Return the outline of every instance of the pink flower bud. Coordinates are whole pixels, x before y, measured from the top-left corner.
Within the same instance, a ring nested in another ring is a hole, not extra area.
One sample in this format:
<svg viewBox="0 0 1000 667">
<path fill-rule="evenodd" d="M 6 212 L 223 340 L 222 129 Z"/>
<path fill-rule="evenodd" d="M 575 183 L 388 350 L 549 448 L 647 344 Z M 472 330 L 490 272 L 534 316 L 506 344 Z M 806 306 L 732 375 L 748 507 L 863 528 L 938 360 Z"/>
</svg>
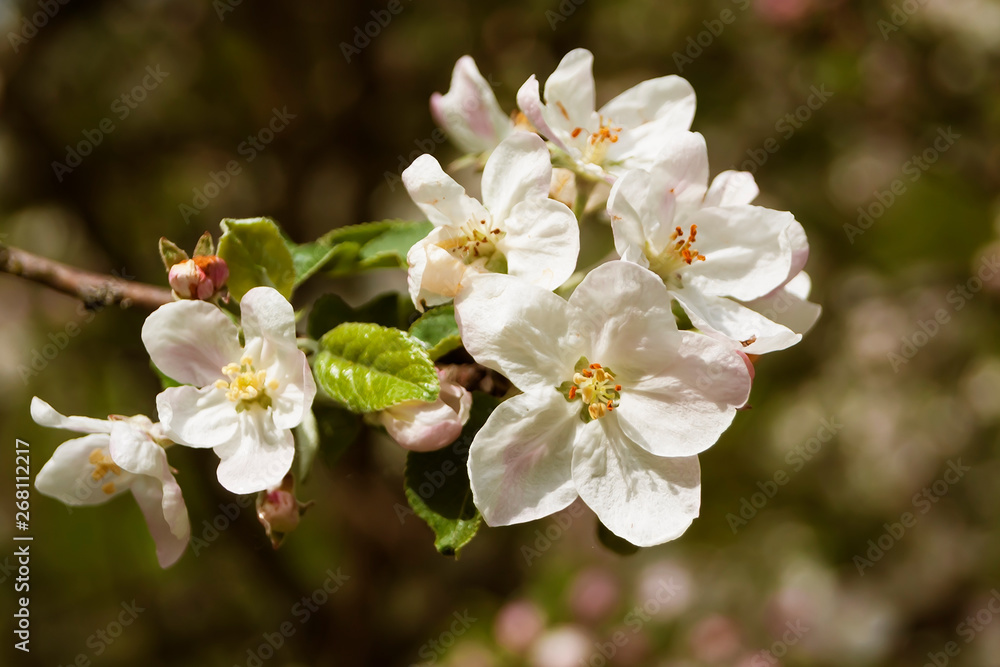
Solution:
<svg viewBox="0 0 1000 667">
<path fill-rule="evenodd" d="M 228 268 L 224 260 L 214 256 L 200 256 L 177 263 L 170 268 L 168 279 L 170 285 L 174 292 L 181 298 L 206 300 L 212 298 L 225 284 L 228 278 Z"/>
<path fill-rule="evenodd" d="M 294 477 L 289 473 L 283 480 L 280 486 L 261 492 L 258 496 L 256 505 L 258 518 L 275 548 L 279 546 L 285 535 L 297 527 L 304 512 L 312 503 L 301 504 L 294 495 Z"/>
<path fill-rule="evenodd" d="M 441 384 L 440 396 L 435 402 L 409 401 L 382 411 L 379 415 L 379 420 L 393 439 L 404 448 L 414 451 L 426 452 L 443 448 L 458 438 L 471 410 L 472 396 L 464 387 L 445 379 L 443 374 L 439 369 L 438 373 Z"/>
</svg>

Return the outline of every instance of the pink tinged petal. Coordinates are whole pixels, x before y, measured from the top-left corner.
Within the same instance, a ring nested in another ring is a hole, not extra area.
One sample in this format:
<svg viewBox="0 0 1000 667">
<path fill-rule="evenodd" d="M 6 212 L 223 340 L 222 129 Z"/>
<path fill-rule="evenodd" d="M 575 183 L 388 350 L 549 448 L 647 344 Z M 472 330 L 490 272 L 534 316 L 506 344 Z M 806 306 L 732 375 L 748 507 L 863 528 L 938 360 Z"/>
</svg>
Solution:
<svg viewBox="0 0 1000 667">
<path fill-rule="evenodd" d="M 259 357 L 255 360 L 265 366 L 271 363 L 273 356 L 288 350 L 297 351 L 294 310 L 291 304 L 277 291 L 269 287 L 255 287 L 246 293 L 240 303 L 241 319 L 245 340 L 248 348 L 255 344 L 260 346 Z"/>
<path fill-rule="evenodd" d="M 630 373 L 643 365 L 643 357 L 649 354 L 672 354 L 669 335 L 676 330 L 676 321 L 671 310 L 670 300 L 660 278 L 648 270 L 621 260 L 600 265 L 586 276 L 570 297 L 570 327 L 585 336 L 589 342 L 588 361 L 609 367 L 620 376 Z"/>
<path fill-rule="evenodd" d="M 743 358 L 731 347 L 702 334 L 683 331 L 674 333 L 671 346 L 676 352 L 666 364 L 656 366 L 661 360 L 648 356 L 649 367 L 646 376 L 632 382 L 625 381 L 619 407 L 615 412 L 623 432 L 634 442 L 656 456 L 684 457 L 697 454 L 712 446 L 731 423 L 738 408 L 745 404 L 751 388 L 751 378 Z"/>
<path fill-rule="evenodd" d="M 786 280 L 790 280 L 801 274 L 802 271 L 805 266 L 809 256 L 809 246 L 805 231 L 801 224 L 797 221 L 793 221 L 782 233 L 782 242 L 785 243 L 792 253 L 792 260 Z"/>
<path fill-rule="evenodd" d="M 101 433 L 88 435 L 65 442 L 58 447 L 36 476 L 35 487 L 39 492 L 72 506 L 96 505 L 101 504 L 127 490 L 134 479 L 133 475 L 124 471 L 117 475 L 110 471 L 94 480 L 95 465 L 90 460 L 96 449 L 108 458 L 109 435 Z M 110 482 L 114 486 L 106 486 Z"/>
<path fill-rule="evenodd" d="M 593 54 L 585 49 L 579 48 L 571 51 L 564 56 L 555 70 L 548 78 L 545 85 L 546 119 L 551 126 L 571 133 L 577 126 L 590 130 L 595 120 L 595 83 L 593 75 Z"/>
<path fill-rule="evenodd" d="M 651 200 L 649 196 L 650 182 L 649 174 L 638 169 L 624 174 L 614 184 L 609 195 L 608 210 L 611 219 L 616 251 L 623 260 L 645 267 L 650 266 L 645 252 L 647 240 L 647 224 L 657 230 L 660 225 L 658 216 L 650 207 Z M 672 220 L 672 211 L 667 214 L 666 220 Z M 657 244 L 650 241 L 655 251 Z M 660 233 L 653 231 L 654 235 L 662 237 Z"/>
<path fill-rule="evenodd" d="M 561 129 L 558 133 L 550 127 L 546 119 L 546 111 L 540 95 L 538 81 L 532 74 L 517 92 L 517 102 L 519 107 L 536 130 L 542 135 L 546 137 L 564 151 L 569 152 L 569 148 L 563 139 L 569 139 L 568 130 Z"/>
<path fill-rule="evenodd" d="M 497 146 L 485 165 L 482 178 L 483 203 L 491 214 L 494 222 L 502 227 L 514 207 L 527 200 L 547 198 L 551 183 L 551 165 L 549 153 L 542 139 L 536 134 L 518 131 L 512 134 Z"/>
<path fill-rule="evenodd" d="M 181 494 L 181 490 L 171 474 L 164 455 L 163 461 L 166 476 L 161 478 L 144 476 L 138 477 L 131 487 L 133 495 L 145 518 L 149 530 L 155 542 L 158 562 L 162 569 L 174 564 L 183 553 L 190 539 L 190 526 L 187 509 Z"/>
<path fill-rule="evenodd" d="M 716 297 L 703 295 L 692 289 L 672 290 L 673 294 L 697 328 L 706 333 L 717 333 L 732 341 L 735 346 L 750 354 L 763 354 L 791 347 L 801 340 L 800 334 L 778 322 L 772 320 L 743 304 L 724 297 Z"/>
<path fill-rule="evenodd" d="M 237 432 L 238 424 L 235 403 L 227 399 L 225 390 L 210 386 L 199 389 L 187 386 L 167 388 L 156 397 L 157 409 L 161 425 L 168 437 L 179 444 L 199 448 L 217 447 L 231 440 Z"/>
<path fill-rule="evenodd" d="M 497 274 L 484 274 L 469 281 L 469 286 L 460 293 L 455 302 L 456 314 L 464 346 L 477 362 L 503 374 L 524 392 L 537 387 L 547 392 L 572 377 L 573 367 L 581 352 L 581 339 L 569 330 L 568 307 L 565 301 L 548 290 L 514 277 Z"/>
<path fill-rule="evenodd" d="M 233 493 L 244 494 L 262 491 L 279 485 L 291 466 L 294 456 L 294 439 L 291 431 L 277 428 L 269 411 L 258 407 L 254 407 L 239 413 L 239 430 L 232 440 L 215 448 L 215 452 L 221 459 L 217 472 L 218 478 L 222 486 Z"/>
<path fill-rule="evenodd" d="M 402 180 L 412 199 L 435 226 L 458 226 L 471 219 L 488 219 L 488 215 L 481 204 L 467 195 L 462 187 L 443 170 L 437 160 L 425 153 L 412 162 L 402 174 Z"/>
<path fill-rule="evenodd" d="M 33 397 L 30 406 L 30 413 L 33 420 L 39 425 L 52 428 L 58 428 L 83 433 L 110 433 L 112 429 L 111 421 L 77 416 L 65 416 L 58 412 L 46 402 L 37 397 Z"/>
<path fill-rule="evenodd" d="M 573 407 L 554 388 L 542 393 L 521 394 L 505 401 L 493 412 L 472 443 L 469 454 L 469 473 L 474 501 L 488 525 L 497 526 L 521 523 L 544 517 L 566 508 L 577 498 L 571 472 L 576 424 L 582 426 Z"/>
<path fill-rule="evenodd" d="M 705 197 L 703 207 L 749 205 L 759 195 L 759 189 L 751 172 L 729 170 L 718 174 L 713 181 Z"/>
<path fill-rule="evenodd" d="M 580 249 L 579 228 L 575 216 L 564 204 L 550 199 L 538 199 L 530 201 L 523 201 L 515 207 L 507 221 L 507 233 L 496 246 L 507 259 L 508 274 L 521 278 L 546 289 L 553 290 L 563 284 L 575 270 Z"/>
<path fill-rule="evenodd" d="M 302 423 L 310 409 L 316 394 L 316 387 L 307 358 L 301 351 L 287 352 L 274 369 L 268 370 L 268 380 L 275 380 L 279 387 L 275 390 L 267 389 L 272 402 L 272 414 L 276 427 L 280 429 L 292 429 Z"/>
<path fill-rule="evenodd" d="M 423 240 L 412 246 L 407 255 L 409 269 L 407 278 L 409 294 L 416 308 L 421 311 L 428 307 L 446 303 L 458 294 L 470 266 L 466 264 L 439 245 L 459 236 L 452 228 L 443 227 L 434 230 Z"/>
<path fill-rule="evenodd" d="M 242 350 L 239 344 L 237 327 L 219 308 L 207 302 L 186 300 L 170 303 L 160 307 L 147 318 L 143 326 L 141 336 L 152 361 L 167 376 L 181 383 L 202 386 L 208 385 L 223 377 L 221 370 L 225 365 L 239 360 Z"/>
<path fill-rule="evenodd" d="M 380 421 L 392 438 L 403 447 L 410 450 L 424 452 L 438 450 L 454 442 L 458 437 L 469 416 L 472 402 L 472 394 L 459 385 L 442 379 L 440 397 L 434 402 L 413 401 L 398 405 L 381 412 L 379 416 Z"/>
<path fill-rule="evenodd" d="M 764 296 L 785 282 L 792 262 L 792 251 L 782 233 L 795 222 L 792 214 L 754 206 L 704 208 L 685 220 L 685 225 L 696 224 L 698 229 L 696 248 L 707 259 L 694 262 L 682 271 L 684 287 L 692 287 L 707 295 L 728 296 L 744 301 Z"/>
<path fill-rule="evenodd" d="M 463 56 L 455 64 L 448 93 L 444 95 L 436 93 L 432 96 L 430 104 L 433 117 L 459 147 L 468 153 L 479 153 L 493 149 L 513 128 L 513 123 L 500 107 L 491 86 L 481 74 L 471 56 Z"/>
<path fill-rule="evenodd" d="M 697 457 L 656 457 L 632 442 L 621 429 L 616 419 L 605 417 L 580 430 L 573 457 L 573 480 L 584 502 L 595 512 L 602 523 L 616 535 L 640 547 L 654 546 L 680 537 L 700 512 L 700 468 Z"/>
<path fill-rule="evenodd" d="M 644 81 L 622 93 L 607 103 L 600 111 L 603 116 L 610 119 L 617 125 L 626 128 L 634 128 L 653 121 L 662 121 L 666 129 L 685 131 L 689 129 L 694 118 L 696 103 L 695 91 L 688 81 L 676 75 L 670 75 Z"/>
</svg>

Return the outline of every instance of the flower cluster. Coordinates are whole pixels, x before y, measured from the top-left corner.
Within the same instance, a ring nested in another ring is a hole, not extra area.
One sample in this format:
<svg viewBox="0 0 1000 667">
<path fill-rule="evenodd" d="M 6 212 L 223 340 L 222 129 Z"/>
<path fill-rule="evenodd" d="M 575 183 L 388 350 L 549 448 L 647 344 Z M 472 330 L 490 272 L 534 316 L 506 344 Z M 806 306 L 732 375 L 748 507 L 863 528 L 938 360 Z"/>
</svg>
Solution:
<svg viewBox="0 0 1000 667">
<path fill-rule="evenodd" d="M 753 205 L 759 191 L 750 173 L 725 171 L 710 181 L 705 139 L 690 129 L 695 109 L 694 91 L 677 75 L 642 82 L 597 109 L 591 52 L 579 49 L 566 54 L 541 91 L 534 75 L 516 93 L 520 112 L 507 116 L 470 56 L 458 60 L 448 94 L 432 96 L 431 112 L 466 156 L 453 171 L 481 167 L 477 199 L 430 155 L 418 156 L 401 176 L 408 193 L 430 223 L 378 222 L 334 231 L 311 244 L 295 245 L 270 219 L 224 220 L 218 250 L 209 233 L 201 237 L 192 257 L 165 238 L 159 244 L 174 299 L 147 317 L 140 336 L 165 388 L 155 398 L 158 423 L 143 415 L 97 419 L 63 416 L 36 397 L 30 411 L 37 424 L 86 433 L 61 445 L 36 478 L 38 490 L 72 505 L 98 504 L 130 489 L 145 515 L 162 566 L 176 562 L 191 536 L 187 511 L 166 451 L 176 445 L 215 451 L 219 484 L 234 494 L 258 494 L 257 513 L 275 547 L 297 526 L 306 507 L 294 494 L 324 438 L 349 440 L 347 422 L 328 416 L 353 412 L 408 450 L 407 498 L 444 542 L 468 531 L 468 507 L 441 514 L 442 497 L 471 499 L 489 526 L 520 523 L 558 512 L 581 497 L 609 532 L 637 546 L 652 546 L 680 537 L 700 512 L 700 454 L 715 443 L 749 399 L 756 356 L 795 345 L 821 312 L 807 300 L 811 280 L 803 270 L 809 250 L 804 229 L 791 214 Z M 408 270 L 408 294 L 417 312 L 407 319 L 395 308 L 352 308 L 334 295 L 311 304 L 307 336 L 298 337 L 292 295 L 300 284 L 323 271 L 329 278 L 392 265 Z M 426 494 L 408 485 L 428 456 L 460 485 L 428 503 Z M 457 441 L 468 445 L 459 464 L 434 457 Z M 465 542 L 438 544 L 441 553 L 455 553 Z M 590 266 L 578 267 L 580 257 L 604 258 Z M 313 411 L 318 386 L 326 406 Z"/>
</svg>

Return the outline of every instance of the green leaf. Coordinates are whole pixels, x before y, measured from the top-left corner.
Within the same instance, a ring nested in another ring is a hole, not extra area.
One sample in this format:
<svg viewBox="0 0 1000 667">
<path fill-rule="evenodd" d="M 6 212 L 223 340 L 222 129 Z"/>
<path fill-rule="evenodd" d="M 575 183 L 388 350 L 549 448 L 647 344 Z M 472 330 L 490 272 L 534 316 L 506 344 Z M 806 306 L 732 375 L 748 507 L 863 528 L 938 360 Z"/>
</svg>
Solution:
<svg viewBox="0 0 1000 667">
<path fill-rule="evenodd" d="M 337 247 L 332 247 L 316 242 L 301 244 L 297 244 L 285 238 L 285 243 L 291 255 L 295 275 L 294 284 L 296 288 L 326 265 L 337 251 Z"/>
<path fill-rule="evenodd" d="M 409 328 L 409 334 L 422 343 L 431 359 L 435 360 L 448 353 L 460 347 L 462 343 L 455 317 L 454 306 L 450 304 L 428 310 Z"/>
<path fill-rule="evenodd" d="M 597 526 L 597 535 L 600 542 L 608 549 L 617 554 L 624 556 L 628 556 L 633 555 L 639 551 L 639 547 L 616 535 L 601 522 L 598 519 Z"/>
<path fill-rule="evenodd" d="M 377 268 L 407 268 L 406 255 L 412 245 L 424 237 L 433 229 L 433 225 L 428 221 L 416 222 L 397 220 L 372 222 L 338 228 L 320 238 L 316 243 L 334 248 L 323 269 L 333 275 L 346 275 Z"/>
<path fill-rule="evenodd" d="M 215 254 L 214 243 L 211 233 L 206 230 L 199 239 L 194 250 L 193 255 L 194 257 L 205 256 L 211 256 Z"/>
<path fill-rule="evenodd" d="M 311 338 L 318 339 L 335 327 L 346 322 L 368 322 L 394 328 L 405 329 L 411 318 L 416 312 L 407 296 L 393 292 L 380 295 L 354 310 L 338 295 L 331 293 L 320 296 L 314 303 L 310 311 L 307 330 Z"/>
<path fill-rule="evenodd" d="M 292 256 L 275 222 L 268 218 L 239 219 L 224 219 L 221 224 L 223 234 L 219 243 L 218 255 L 227 262 L 229 273 L 228 285 L 230 293 L 239 301 L 250 289 L 259 286 L 269 286 L 280 292 L 286 299 L 290 299 L 294 288 L 296 275 Z"/>
<path fill-rule="evenodd" d="M 474 537 L 481 523 L 481 517 L 474 505 L 467 470 L 468 453 L 473 439 L 500 401 L 485 393 L 475 392 L 470 417 L 458 439 L 451 445 L 438 451 L 424 453 L 408 452 L 405 476 L 405 493 L 411 508 L 434 531 L 436 548 L 442 555 L 455 556 Z"/>
<path fill-rule="evenodd" d="M 362 431 L 362 422 L 359 416 L 333 404 L 317 402 L 312 407 L 317 421 L 319 436 L 319 448 L 327 464 L 332 466 L 358 438 Z"/>
<path fill-rule="evenodd" d="M 352 322 L 340 325 L 323 335 L 319 342 L 320 350 L 314 358 L 314 372 L 318 385 L 332 398 L 354 412 L 363 413 L 378 411 L 409 400 L 435 401 L 440 389 L 435 367 L 419 343 L 400 330 L 367 323 Z"/>
<path fill-rule="evenodd" d="M 159 241 L 159 252 L 164 265 L 168 272 L 174 265 L 185 261 L 189 259 L 187 253 L 165 237 L 161 237 Z"/>
</svg>

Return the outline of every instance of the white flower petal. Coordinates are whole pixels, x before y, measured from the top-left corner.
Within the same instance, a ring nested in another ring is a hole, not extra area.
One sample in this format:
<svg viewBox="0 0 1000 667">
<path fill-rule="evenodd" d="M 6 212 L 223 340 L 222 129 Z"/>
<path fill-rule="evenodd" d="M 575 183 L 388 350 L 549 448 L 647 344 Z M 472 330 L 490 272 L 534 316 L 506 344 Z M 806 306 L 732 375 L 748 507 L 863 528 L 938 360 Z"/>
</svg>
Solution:
<svg viewBox="0 0 1000 667">
<path fill-rule="evenodd" d="M 468 153 L 479 153 L 491 150 L 513 129 L 513 123 L 500 107 L 491 86 L 483 76 L 471 56 L 462 56 L 455 64 L 448 93 L 443 96 L 435 92 L 430 101 L 431 112 L 438 125 L 442 127 L 457 146 Z"/>
<path fill-rule="evenodd" d="M 650 195 L 651 179 L 647 172 L 640 170 L 632 170 L 623 174 L 614 184 L 609 195 L 608 210 L 611 219 L 616 251 L 623 260 L 645 267 L 650 266 L 645 252 L 647 240 L 654 252 L 658 252 L 669 240 L 669 233 L 665 232 L 673 218 L 674 198 L 668 195 L 660 198 L 658 207 L 653 207 L 654 201 Z M 661 226 L 660 219 L 666 221 Z"/>
<path fill-rule="evenodd" d="M 276 290 L 269 287 L 255 287 L 247 292 L 240 302 L 241 322 L 247 347 L 254 345 L 261 345 L 258 360 L 264 366 L 270 365 L 274 355 L 279 355 L 286 350 L 297 350 L 295 326 L 295 316 L 293 306 Z"/>
<path fill-rule="evenodd" d="M 692 286 L 707 295 L 730 296 L 744 301 L 764 296 L 785 282 L 792 262 L 792 254 L 786 240 L 782 240 L 782 234 L 788 226 L 795 222 L 792 214 L 754 206 L 737 206 L 702 209 L 685 220 L 685 225 L 697 225 L 698 232 L 696 248 L 707 260 L 694 262 L 683 270 L 684 287 Z"/>
<path fill-rule="evenodd" d="M 472 394 L 459 385 L 442 379 L 439 398 L 433 402 L 413 401 L 394 406 L 379 413 L 379 420 L 393 439 L 404 448 L 414 451 L 424 452 L 438 450 L 452 443 L 457 439 L 469 417 L 472 401 Z"/>
<path fill-rule="evenodd" d="M 89 460 L 95 450 L 100 450 L 105 457 L 108 453 L 109 435 L 101 433 L 88 435 L 65 442 L 57 448 L 50 459 L 44 465 L 35 478 L 35 487 L 39 492 L 72 506 L 94 505 L 101 504 L 127 490 L 135 477 L 126 471 L 117 476 L 110 472 L 94 480 L 95 465 Z M 103 487 L 108 483 L 113 483 L 113 487 L 105 487 L 112 492 L 108 494 Z"/>
<path fill-rule="evenodd" d="M 563 396 L 551 388 L 548 392 L 518 395 L 500 404 L 477 434 L 469 451 L 469 472 L 474 501 L 489 526 L 500 526 L 530 521 L 561 511 L 577 498 L 571 472 L 575 428 L 576 412 Z"/>
<path fill-rule="evenodd" d="M 65 416 L 58 412 L 46 402 L 37 397 L 33 397 L 30 406 L 31 417 L 37 424 L 47 427 L 64 429 L 82 433 L 110 433 L 112 429 L 111 421 L 77 416 Z"/>
<path fill-rule="evenodd" d="M 161 568 L 166 568 L 174 564 L 183 553 L 190 539 L 190 526 L 187 509 L 182 496 L 180 488 L 170 473 L 168 465 L 166 471 L 167 477 L 162 479 L 144 476 L 138 477 L 131 487 L 132 493 L 144 516 L 149 530 L 155 542 L 158 561 Z M 165 455 L 162 463 L 166 465 Z"/>
<path fill-rule="evenodd" d="M 522 202 L 515 206 L 506 222 L 506 235 L 497 243 L 497 248 L 507 259 L 508 273 L 550 290 L 560 287 L 572 274 L 576 267 L 580 246 L 578 222 L 572 211 L 563 204 L 554 200 L 541 198 Z"/>
<path fill-rule="evenodd" d="M 567 134 L 563 131 L 558 132 L 550 127 L 546 119 L 546 111 L 540 95 L 538 82 L 535 76 L 531 75 L 518 91 L 517 96 L 517 102 L 519 107 L 534 128 L 542 135 L 546 137 L 561 149 L 568 152 L 569 148 L 560 135 Z"/>
<path fill-rule="evenodd" d="M 675 539 L 683 534 L 698 515 L 700 507 L 700 469 L 697 457 L 668 458 L 654 456 L 630 441 L 614 419 L 602 418 L 580 430 L 573 457 L 573 480 L 584 502 L 593 509 L 602 523 L 616 535 L 640 547 L 654 546 Z"/>
<path fill-rule="evenodd" d="M 234 403 L 227 398 L 225 390 L 210 386 L 199 389 L 188 386 L 175 387 L 166 389 L 156 397 L 157 410 L 161 425 L 168 437 L 179 444 L 200 448 L 216 447 L 232 439 L 237 431 L 237 415 Z"/>
<path fill-rule="evenodd" d="M 759 195 L 759 189 L 751 172 L 729 170 L 722 172 L 715 177 L 705 197 L 703 207 L 749 205 Z"/>
<path fill-rule="evenodd" d="M 536 387 L 550 390 L 571 377 L 573 366 L 580 355 L 580 339 L 570 331 L 566 302 L 551 292 L 520 279 L 499 274 L 484 274 L 473 278 L 455 300 L 456 315 L 464 346 L 477 362 L 503 374 L 524 392 Z"/>
<path fill-rule="evenodd" d="M 798 289 L 801 294 L 801 284 L 794 281 L 764 297 L 746 303 L 745 306 L 768 320 L 783 326 L 799 334 L 803 334 L 809 331 L 821 315 L 822 307 L 795 293 Z M 798 275 L 805 275 L 804 272 Z"/>
<path fill-rule="evenodd" d="M 158 477 L 163 470 L 163 465 L 166 461 L 166 454 L 164 449 L 150 438 L 150 434 L 127 421 L 115 421 L 113 425 L 109 443 L 109 452 L 112 460 L 123 469 L 138 475 L 146 475 Z"/>
<path fill-rule="evenodd" d="M 676 330 L 676 320 L 672 313 L 670 300 L 660 278 L 648 270 L 630 262 L 614 261 L 602 265 L 591 271 L 574 291 L 569 300 L 570 327 L 588 337 L 589 361 L 607 366 L 622 377 L 639 372 L 646 356 L 673 355 L 668 336 Z"/>
<path fill-rule="evenodd" d="M 670 347 L 675 350 L 673 357 L 666 365 L 650 355 L 646 375 L 624 386 L 619 407 L 615 412 L 621 428 L 632 441 L 656 456 L 682 457 L 695 455 L 712 446 L 731 423 L 738 408 L 746 403 L 751 387 L 751 378 L 743 358 L 729 346 L 701 334 L 684 331 L 674 333 Z"/>
<path fill-rule="evenodd" d="M 438 227 L 425 238 L 412 246 L 407 255 L 408 266 L 408 290 L 415 307 L 422 312 L 426 308 L 446 303 L 457 295 L 470 266 L 454 256 L 438 244 L 445 243 L 452 238 L 460 238 L 461 234 L 450 227 Z"/>
<path fill-rule="evenodd" d="M 483 203 L 490 213 L 494 222 L 503 225 L 514 207 L 527 200 L 547 198 L 551 183 L 551 165 L 549 153 L 542 139 L 537 134 L 519 131 L 512 134 L 496 147 L 485 166 L 482 177 Z"/>
<path fill-rule="evenodd" d="M 166 375 L 180 383 L 204 386 L 224 377 L 220 371 L 224 366 L 239 359 L 242 350 L 239 344 L 237 326 L 217 307 L 204 301 L 182 300 L 163 305 L 147 317 L 142 329 L 141 337 L 153 363 Z"/>
<path fill-rule="evenodd" d="M 651 194 L 662 198 L 664 191 L 669 191 L 677 200 L 678 206 L 692 209 L 700 206 L 707 192 L 709 172 L 707 149 L 704 137 L 699 133 L 687 132 L 664 133 L 660 142 L 662 151 L 650 171 L 651 179 L 654 188 Z"/>
<path fill-rule="evenodd" d="M 441 167 L 437 160 L 428 154 L 424 154 L 415 159 L 402 173 L 402 180 L 412 199 L 435 226 L 458 226 L 471 219 L 489 219 L 488 214 L 480 203 L 467 195 L 463 187 L 451 178 Z"/>
<path fill-rule="evenodd" d="M 618 95 L 602 107 L 599 113 L 617 125 L 627 128 L 634 128 L 656 120 L 665 121 L 665 127 L 674 130 L 689 130 L 694 117 L 696 104 L 695 91 L 689 82 L 675 74 L 644 81 Z"/>
<path fill-rule="evenodd" d="M 705 296 L 692 289 L 673 290 L 672 292 L 695 326 L 706 333 L 716 332 L 733 341 L 747 354 L 763 354 L 791 347 L 801 340 L 801 332 L 797 332 L 745 305 L 724 297 Z M 758 300 L 765 309 L 768 305 L 768 301 Z M 754 341 L 745 347 L 740 344 L 750 340 Z"/>
<path fill-rule="evenodd" d="M 300 350 L 293 350 L 285 353 L 268 372 L 268 380 L 278 381 L 278 390 L 267 390 L 272 400 L 272 413 L 275 425 L 280 429 L 292 429 L 302 423 L 310 409 L 316 394 L 316 387 L 307 358 Z"/>
<path fill-rule="evenodd" d="M 253 493 L 278 486 L 292 465 L 295 451 L 292 431 L 277 429 L 269 411 L 255 407 L 239 413 L 239 430 L 231 441 L 214 448 L 221 460 L 217 472 L 220 484 L 229 491 L 239 494 Z"/>
<path fill-rule="evenodd" d="M 578 126 L 589 130 L 595 117 L 595 84 L 593 74 L 593 54 L 585 49 L 579 48 L 571 51 L 564 56 L 555 70 L 546 81 L 545 87 L 546 119 L 550 127 L 570 132 Z"/>
<path fill-rule="evenodd" d="M 792 254 L 792 260 L 786 280 L 791 280 L 801 273 L 807 262 L 810 250 L 805 231 L 801 224 L 797 221 L 794 221 L 783 231 L 781 239 L 783 243 L 786 243 Z"/>
</svg>

